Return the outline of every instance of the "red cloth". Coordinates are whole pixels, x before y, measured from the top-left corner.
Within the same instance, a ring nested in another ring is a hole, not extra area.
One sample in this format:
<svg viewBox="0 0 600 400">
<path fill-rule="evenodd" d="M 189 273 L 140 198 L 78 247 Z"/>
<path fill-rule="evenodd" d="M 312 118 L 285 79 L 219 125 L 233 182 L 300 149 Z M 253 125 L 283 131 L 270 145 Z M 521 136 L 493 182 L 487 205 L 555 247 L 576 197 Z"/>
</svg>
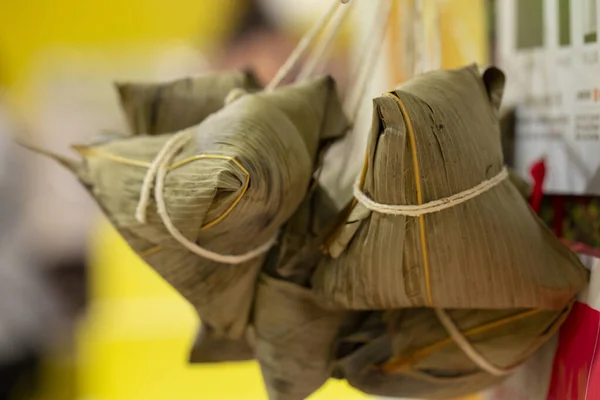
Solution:
<svg viewBox="0 0 600 400">
<path fill-rule="evenodd" d="M 543 186 L 545 178 L 546 172 L 546 167 L 544 159 L 541 160 L 533 164 L 530 168 L 530 174 L 532 178 L 534 183 L 530 200 L 530 204 L 533 210 L 538 214 L 540 213 L 543 196 Z"/>
<path fill-rule="evenodd" d="M 560 331 L 559 344 L 555 358 L 548 400 L 600 400 L 600 354 L 597 350 L 600 334 L 600 312 L 584 303 L 577 302 L 568 318 Z"/>
</svg>

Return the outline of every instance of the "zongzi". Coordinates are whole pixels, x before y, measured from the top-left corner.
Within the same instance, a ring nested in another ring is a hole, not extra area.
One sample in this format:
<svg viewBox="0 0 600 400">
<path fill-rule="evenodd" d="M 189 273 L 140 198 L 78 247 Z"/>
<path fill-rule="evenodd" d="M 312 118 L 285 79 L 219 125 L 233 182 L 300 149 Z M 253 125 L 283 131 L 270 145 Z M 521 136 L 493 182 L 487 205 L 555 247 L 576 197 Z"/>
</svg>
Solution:
<svg viewBox="0 0 600 400">
<path fill-rule="evenodd" d="M 503 161 L 497 114 L 505 76 L 498 70 L 491 67 L 482 75 L 475 66 L 457 70 L 428 73 L 375 100 L 373 122 L 363 174 L 355 189 L 356 201 L 344 224 L 330 240 L 329 252 L 331 257 L 321 262 L 311 282 L 322 300 L 352 309 L 383 309 L 417 307 L 509 309 L 524 308 L 562 309 L 586 283 L 587 273 L 575 255 L 547 230 L 531 211 L 509 179 Z"/>
</svg>

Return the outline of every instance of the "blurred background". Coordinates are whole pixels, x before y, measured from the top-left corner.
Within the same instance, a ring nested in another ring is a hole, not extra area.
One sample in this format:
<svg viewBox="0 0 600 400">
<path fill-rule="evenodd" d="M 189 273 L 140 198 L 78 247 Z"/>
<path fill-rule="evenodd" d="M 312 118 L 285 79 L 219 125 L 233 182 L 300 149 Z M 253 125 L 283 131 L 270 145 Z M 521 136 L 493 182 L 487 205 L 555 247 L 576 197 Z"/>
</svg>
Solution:
<svg viewBox="0 0 600 400">
<path fill-rule="evenodd" d="M 70 144 L 84 143 L 101 131 L 123 131 L 127 129 L 113 86 L 114 81 L 164 80 L 220 69 L 253 67 L 264 84 L 273 77 L 301 36 L 329 5 L 327 0 L 114 0 L 92 1 L 70 0 L 0 0 L 0 399 L 74 400 L 262 399 L 266 397 L 256 363 L 209 366 L 186 365 L 187 351 L 199 324 L 193 311 L 180 297 L 134 255 L 104 219 L 75 179 L 54 163 L 15 147 L 10 137 L 17 135 L 59 154 L 69 154 Z M 483 0 L 439 0 L 432 9 L 433 0 L 423 1 L 424 24 L 426 48 L 439 46 L 436 57 L 425 57 L 432 67 L 454 68 L 470 62 L 485 64 L 495 57 L 495 2 Z M 371 112 L 369 99 L 408 78 L 402 7 L 412 0 L 396 0 L 393 25 L 387 34 L 384 49 L 369 85 L 357 124 L 359 133 L 333 148 L 329 157 L 340 160 L 362 155 Z M 356 0 L 358 9 L 341 34 L 325 71 L 337 78 L 343 95 L 352 71 L 370 28 L 370 17 L 380 4 L 379 0 Z M 330 382 L 314 399 L 355 399 L 368 398 L 340 382 Z M 332 190 L 346 191 L 356 172 L 349 169 L 340 176 L 322 176 Z"/>
</svg>

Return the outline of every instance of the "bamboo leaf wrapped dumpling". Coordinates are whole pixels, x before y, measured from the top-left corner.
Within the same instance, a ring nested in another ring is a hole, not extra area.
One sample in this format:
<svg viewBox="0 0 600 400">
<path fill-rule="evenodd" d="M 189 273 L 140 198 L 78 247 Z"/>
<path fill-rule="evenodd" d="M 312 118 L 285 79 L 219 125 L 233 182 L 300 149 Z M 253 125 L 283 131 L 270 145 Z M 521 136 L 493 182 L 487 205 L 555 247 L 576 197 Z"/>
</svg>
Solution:
<svg viewBox="0 0 600 400">
<path fill-rule="evenodd" d="M 336 95 L 334 82 L 327 77 L 310 82 L 261 93 L 246 95 L 204 120 L 201 124 L 173 135 L 139 136 L 78 149 L 85 161 L 73 169 L 95 198 L 107 216 L 136 252 L 195 307 L 203 323 L 209 325 L 216 337 L 241 338 L 245 331 L 258 272 L 264 260 L 264 254 L 272 244 L 279 228 L 293 214 L 305 195 L 311 179 L 319 142 L 336 138 L 344 133 L 348 125 Z M 158 165 L 156 181 L 147 186 L 148 170 L 156 166 L 157 155 L 166 156 Z M 154 195 L 139 203 L 140 193 L 153 185 Z M 143 202 L 145 222 L 138 221 L 140 206 Z M 190 251 L 191 247 L 209 258 Z"/>
<path fill-rule="evenodd" d="M 141 83 L 125 82 L 116 84 L 120 102 L 133 135 L 139 135 L 143 134 L 152 135 L 175 132 L 198 124 L 211 114 L 222 108 L 229 93 L 236 88 L 251 92 L 259 90 L 260 86 L 252 72 L 248 71 L 234 71 L 230 72 L 209 73 L 160 83 Z"/>
<path fill-rule="evenodd" d="M 355 192 L 359 200 L 331 242 L 329 259 L 323 260 L 312 281 L 321 299 L 352 309 L 380 309 L 429 306 L 445 308 L 526 308 L 562 309 L 586 283 L 587 274 L 577 257 L 546 229 L 525 203 L 504 169 L 497 113 L 504 77 L 498 69 L 490 69 L 482 76 L 475 66 L 452 71 L 436 71 L 411 80 L 398 89 L 375 100 L 372 127 L 362 181 Z"/>
</svg>

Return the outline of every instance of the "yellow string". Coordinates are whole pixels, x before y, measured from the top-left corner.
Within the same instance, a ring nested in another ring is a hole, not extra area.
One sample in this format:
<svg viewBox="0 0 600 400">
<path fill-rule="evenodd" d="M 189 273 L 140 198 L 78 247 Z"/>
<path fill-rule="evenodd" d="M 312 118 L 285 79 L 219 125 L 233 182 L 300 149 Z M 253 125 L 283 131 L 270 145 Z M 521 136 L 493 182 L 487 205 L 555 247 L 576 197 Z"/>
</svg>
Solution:
<svg viewBox="0 0 600 400">
<path fill-rule="evenodd" d="M 204 159 L 219 159 L 231 161 L 247 176 L 240 193 L 223 214 L 213 220 L 208 222 L 201 227 L 200 230 L 205 230 L 217 224 L 229 215 L 241 200 L 249 188 L 250 178 L 250 173 L 238 160 L 233 157 L 224 155 L 203 155 L 195 155 L 180 161 L 169 166 L 169 172 L 197 160 Z M 103 150 L 91 147 L 73 146 L 73 148 L 83 156 L 94 156 L 106 159 L 120 164 L 146 168 L 150 167 L 151 163 L 119 156 Z"/>
<path fill-rule="evenodd" d="M 138 254 L 141 258 L 144 258 L 149 257 L 158 253 L 164 249 L 162 246 L 158 245 L 154 246 L 149 249 Z"/>
<path fill-rule="evenodd" d="M 117 155 L 96 148 L 90 147 L 72 145 L 74 146 L 70 146 L 81 155 L 84 156 L 95 156 L 109 160 L 120 164 L 133 166 L 140 167 L 149 168 L 151 164 L 147 162 L 131 159 Z"/>
<path fill-rule="evenodd" d="M 403 101 L 393 93 L 386 93 L 385 95 L 390 97 L 395 100 L 399 107 L 405 122 L 411 145 L 412 156 L 418 205 L 423 205 L 420 171 L 418 160 L 415 135 L 411 120 Z M 419 217 L 420 236 L 423 264 L 425 283 L 426 287 L 427 301 L 428 306 L 433 307 L 429 263 L 427 251 L 424 215 L 420 215 Z"/>
</svg>

